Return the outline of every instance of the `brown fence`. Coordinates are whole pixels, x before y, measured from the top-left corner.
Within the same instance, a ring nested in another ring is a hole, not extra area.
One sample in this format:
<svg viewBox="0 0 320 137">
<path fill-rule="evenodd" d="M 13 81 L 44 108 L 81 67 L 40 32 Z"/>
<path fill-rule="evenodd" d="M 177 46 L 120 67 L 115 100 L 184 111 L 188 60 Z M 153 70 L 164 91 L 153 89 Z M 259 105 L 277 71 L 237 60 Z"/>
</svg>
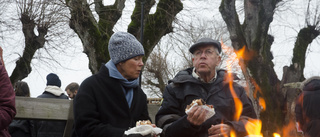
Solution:
<svg viewBox="0 0 320 137">
<path fill-rule="evenodd" d="M 68 122 L 67 123 L 63 137 L 70 137 L 74 119 L 73 116 L 73 104 L 71 100 L 61 99 L 36 98 L 22 97 L 16 97 L 16 105 L 17 113 L 15 117 L 15 119 L 28 119 L 49 120 L 65 120 Z M 157 112 L 161 102 L 161 98 L 148 98 L 148 108 L 149 114 L 154 124 L 154 119 L 155 115 Z"/>
</svg>

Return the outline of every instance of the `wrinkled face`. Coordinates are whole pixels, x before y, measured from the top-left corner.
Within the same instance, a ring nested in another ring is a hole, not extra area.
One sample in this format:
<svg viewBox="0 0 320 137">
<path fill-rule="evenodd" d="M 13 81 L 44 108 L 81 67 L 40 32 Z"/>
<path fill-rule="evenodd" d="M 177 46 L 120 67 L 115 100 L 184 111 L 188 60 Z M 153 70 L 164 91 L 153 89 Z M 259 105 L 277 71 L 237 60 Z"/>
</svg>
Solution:
<svg viewBox="0 0 320 137">
<path fill-rule="evenodd" d="M 194 51 L 193 55 L 194 55 L 192 59 L 193 63 L 193 65 L 198 73 L 201 74 L 209 74 L 213 72 L 215 72 L 215 68 L 219 65 L 221 61 L 221 57 L 220 57 L 216 48 L 213 48 L 215 47 L 211 45 L 207 45 L 205 46 L 201 46 L 196 50 Z"/>
<path fill-rule="evenodd" d="M 74 99 L 75 96 L 77 92 L 77 89 L 74 93 L 69 90 L 71 89 L 66 89 L 68 90 L 66 91 L 69 97 L 69 98 Z"/>
<path fill-rule="evenodd" d="M 135 57 L 130 59 L 124 62 L 120 62 L 120 63 L 116 65 L 118 70 L 122 75 L 122 76 L 128 80 L 137 79 L 139 76 L 141 72 L 142 68 L 143 64 L 144 65 L 142 60 L 143 56 L 137 56 Z"/>
</svg>

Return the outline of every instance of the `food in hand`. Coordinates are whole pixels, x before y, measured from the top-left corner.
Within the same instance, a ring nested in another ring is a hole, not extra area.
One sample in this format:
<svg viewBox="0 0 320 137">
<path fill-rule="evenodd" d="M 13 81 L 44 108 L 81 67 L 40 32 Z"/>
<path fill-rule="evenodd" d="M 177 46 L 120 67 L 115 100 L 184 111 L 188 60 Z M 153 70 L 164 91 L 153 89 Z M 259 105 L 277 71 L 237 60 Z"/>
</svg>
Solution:
<svg viewBox="0 0 320 137">
<path fill-rule="evenodd" d="M 145 125 L 151 125 L 152 124 L 150 120 L 140 120 L 136 122 L 136 126 Z"/>
<path fill-rule="evenodd" d="M 200 106 L 203 105 L 205 105 L 212 109 L 213 109 L 213 105 L 209 105 L 205 103 L 203 99 L 194 99 L 189 106 L 188 104 L 185 110 L 188 111 L 190 109 L 192 109 L 190 108 L 196 104 Z"/>
</svg>

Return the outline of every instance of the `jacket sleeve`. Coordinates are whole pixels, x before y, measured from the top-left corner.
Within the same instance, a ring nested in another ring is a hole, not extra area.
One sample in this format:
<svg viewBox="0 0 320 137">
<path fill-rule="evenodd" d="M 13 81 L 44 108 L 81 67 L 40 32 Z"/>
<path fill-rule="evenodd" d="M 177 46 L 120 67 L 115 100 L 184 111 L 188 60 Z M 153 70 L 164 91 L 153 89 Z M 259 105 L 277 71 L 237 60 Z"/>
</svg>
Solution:
<svg viewBox="0 0 320 137">
<path fill-rule="evenodd" d="M 162 104 L 157 114 L 156 115 L 156 125 L 161 128 L 163 129 L 162 135 L 160 136 L 171 137 L 183 136 L 186 137 L 192 137 L 199 131 L 200 127 L 201 126 L 195 126 L 191 125 L 191 123 L 187 121 L 187 115 L 183 112 L 181 112 L 180 105 L 178 99 L 176 99 L 174 95 L 171 91 L 172 91 L 171 85 L 168 85 L 165 90 L 163 94 L 163 99 Z"/>
<path fill-rule="evenodd" d="M 119 137 L 123 136 L 125 129 L 117 128 L 107 123 L 102 123 L 100 119 L 101 115 L 97 110 L 98 110 L 97 106 L 95 104 L 97 103 L 95 98 L 92 92 L 91 93 L 92 88 L 91 83 L 85 80 L 86 81 L 83 81 L 76 96 L 75 96 L 73 109 L 74 107 L 74 127 L 73 131 L 76 136 L 81 137 L 105 137 L 110 136 L 115 137 Z"/>
<path fill-rule="evenodd" d="M 233 128 L 238 136 L 243 136 L 247 135 L 247 132 L 245 128 L 245 124 L 248 120 L 249 119 L 257 119 L 257 116 L 253 107 L 251 99 L 249 98 L 242 87 L 240 89 L 239 87 L 240 95 L 239 93 L 239 98 L 241 101 L 243 105 L 243 108 L 241 116 L 239 121 L 229 121 L 226 123 L 232 125 Z"/>
<path fill-rule="evenodd" d="M 15 104 L 15 94 L 11 83 L 6 70 L 0 61 L 0 130 L 2 130 L 8 128 L 9 125 L 13 119 L 16 113 Z"/>
</svg>

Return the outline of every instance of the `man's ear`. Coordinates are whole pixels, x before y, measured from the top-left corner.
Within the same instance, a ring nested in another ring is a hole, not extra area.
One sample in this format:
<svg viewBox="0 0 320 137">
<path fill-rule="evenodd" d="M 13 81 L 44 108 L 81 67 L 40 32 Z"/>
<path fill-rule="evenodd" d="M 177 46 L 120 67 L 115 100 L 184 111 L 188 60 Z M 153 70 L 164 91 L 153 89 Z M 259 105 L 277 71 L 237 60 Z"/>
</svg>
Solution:
<svg viewBox="0 0 320 137">
<path fill-rule="evenodd" d="M 218 60 L 217 66 L 219 66 L 221 62 L 221 55 L 220 57 L 219 55 Z"/>
<path fill-rule="evenodd" d="M 192 63 L 193 67 L 195 67 L 194 64 L 194 57 L 192 57 Z"/>
</svg>

